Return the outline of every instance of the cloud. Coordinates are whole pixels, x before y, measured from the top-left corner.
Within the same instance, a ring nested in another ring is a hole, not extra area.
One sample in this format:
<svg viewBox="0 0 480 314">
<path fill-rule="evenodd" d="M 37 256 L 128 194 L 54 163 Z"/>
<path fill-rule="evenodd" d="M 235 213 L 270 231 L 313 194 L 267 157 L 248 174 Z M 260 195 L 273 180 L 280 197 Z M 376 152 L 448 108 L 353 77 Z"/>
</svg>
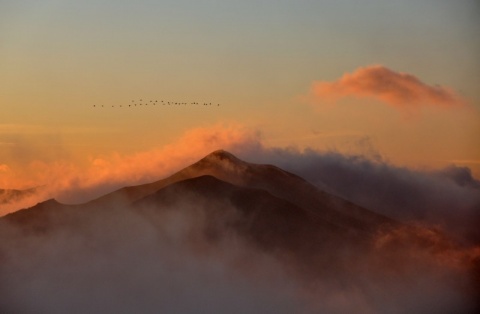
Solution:
<svg viewBox="0 0 480 314">
<path fill-rule="evenodd" d="M 244 159 L 260 163 L 270 163 L 301 176 L 322 189 L 377 212 L 402 221 L 420 221 L 441 226 L 459 237 L 480 243 L 480 234 L 478 227 L 480 220 L 480 181 L 472 176 L 471 170 L 466 167 L 458 167 L 453 165 L 446 168 L 434 171 L 422 171 L 393 165 L 383 160 L 378 154 L 374 154 L 368 158 L 362 155 L 347 155 L 332 151 L 322 152 L 311 149 L 301 151 L 293 149 L 279 148 L 262 148 L 253 152 L 240 154 Z"/>
<path fill-rule="evenodd" d="M 42 193 L 26 198 L 19 202 L 1 206 L 0 215 L 33 205 L 48 198 L 57 198 L 60 202 L 71 203 L 81 203 L 95 198 L 122 187 L 155 181 L 165 177 L 191 164 L 211 152 L 220 148 L 233 151 L 247 151 L 259 143 L 259 133 L 247 129 L 239 125 L 232 125 L 218 124 L 211 126 L 191 129 L 171 144 L 145 151 L 127 155 L 116 153 L 92 157 L 84 164 L 72 161 L 68 156 L 61 156 L 54 160 L 34 160 L 21 167 L 10 166 L 10 170 L 0 177 L 0 188 L 26 188 L 43 186 Z"/>
<path fill-rule="evenodd" d="M 444 108 L 464 105 L 464 101 L 451 89 L 446 87 L 435 85 L 434 86 L 426 84 L 413 75 L 407 73 L 397 72 L 381 65 L 374 65 L 360 68 L 351 73 L 346 73 L 339 79 L 333 82 L 323 81 L 318 81 L 313 83 L 311 89 L 311 96 L 314 102 L 335 101 L 345 97 L 364 98 L 371 98 L 376 99 L 388 104 L 401 111 L 405 111 L 410 112 L 421 106 L 446 107 Z"/>
</svg>

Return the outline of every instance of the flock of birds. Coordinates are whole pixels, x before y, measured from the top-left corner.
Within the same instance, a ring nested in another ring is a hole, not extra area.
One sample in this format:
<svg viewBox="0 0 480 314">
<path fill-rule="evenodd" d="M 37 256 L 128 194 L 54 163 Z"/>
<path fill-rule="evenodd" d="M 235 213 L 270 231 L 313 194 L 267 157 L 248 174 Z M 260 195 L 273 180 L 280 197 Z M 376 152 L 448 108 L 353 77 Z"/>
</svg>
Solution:
<svg viewBox="0 0 480 314">
<path fill-rule="evenodd" d="M 182 102 L 168 101 L 160 100 L 160 102 L 157 100 L 148 100 L 150 101 L 139 99 L 138 103 L 136 100 L 132 100 L 130 104 L 126 105 L 116 105 L 118 106 L 112 105 L 111 106 L 112 107 L 127 107 L 125 108 L 131 107 L 129 108 L 140 106 L 149 106 L 147 105 L 154 106 L 158 105 L 175 106 L 183 106 L 192 105 L 201 106 L 199 105 L 206 106 L 220 106 L 220 104 L 219 103 L 215 104 L 203 102 L 204 103 L 194 102 Z M 101 105 L 94 105 L 92 106 L 96 108 L 99 107 L 111 107 L 109 106 Z"/>
</svg>

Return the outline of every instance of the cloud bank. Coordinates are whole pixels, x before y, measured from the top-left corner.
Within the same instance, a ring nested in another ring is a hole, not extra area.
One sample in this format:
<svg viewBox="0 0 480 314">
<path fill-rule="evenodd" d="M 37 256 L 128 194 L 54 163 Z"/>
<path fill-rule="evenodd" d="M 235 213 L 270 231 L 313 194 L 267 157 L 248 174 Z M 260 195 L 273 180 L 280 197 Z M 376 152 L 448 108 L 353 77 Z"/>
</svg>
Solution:
<svg viewBox="0 0 480 314">
<path fill-rule="evenodd" d="M 16 225 L 0 224 L 0 312 L 5 313 L 235 313 L 431 313 L 473 313 L 475 306 L 475 286 L 469 277 L 480 256 L 478 249 L 459 248 L 453 245 L 439 233 L 423 228 L 401 227 L 382 231 L 372 238 L 374 245 L 311 247 L 309 237 L 303 239 L 308 251 L 297 245 L 275 246 L 275 249 L 259 246 L 254 237 L 244 234 L 235 227 L 240 221 L 251 222 L 232 203 L 214 202 L 211 198 L 177 191 L 179 202 L 158 207 L 144 207 L 133 210 L 120 202 L 113 208 L 91 208 L 63 216 L 60 212 L 54 218 L 55 224 L 44 233 L 25 232 Z M 281 230 L 282 235 L 292 235 L 292 229 Z M 273 218 L 272 225 L 279 223 Z"/>
<path fill-rule="evenodd" d="M 124 155 L 117 153 L 92 157 L 84 163 L 74 162 L 66 158 L 60 158 L 54 161 L 44 160 L 34 160 L 22 167 L 11 167 L 3 165 L 3 170 L 0 180 L 0 188 L 25 188 L 40 187 L 37 194 L 21 198 L 17 198 L 13 201 L 3 200 L 0 210 L 0 215 L 33 205 L 49 198 L 55 198 L 62 202 L 69 203 L 82 203 L 105 194 L 121 187 L 151 182 L 167 176 L 187 166 L 220 147 L 233 151 L 244 151 L 259 143 L 259 133 L 247 129 L 239 125 L 230 125 L 218 124 L 212 126 L 195 128 L 188 131 L 171 144 L 132 154 Z"/>
<path fill-rule="evenodd" d="M 311 96 L 315 102 L 330 101 L 334 102 L 345 97 L 364 98 L 369 98 L 379 100 L 401 111 L 412 111 L 421 106 L 446 107 L 452 107 L 462 105 L 464 102 L 452 89 L 436 85 L 432 86 L 425 83 L 413 75 L 406 73 L 398 72 L 381 65 L 374 65 L 360 68 L 351 73 L 347 73 L 337 80 L 332 82 L 324 81 L 318 81 L 313 83 L 311 89 Z"/>
<path fill-rule="evenodd" d="M 303 151 L 292 149 L 279 148 L 269 149 L 263 148 L 259 150 L 244 154 L 240 153 L 245 159 L 261 163 L 272 163 L 291 172 L 301 176 L 322 189 L 377 212 L 402 221 L 418 221 L 440 226 L 447 229 L 459 237 L 480 243 L 480 232 L 478 228 L 480 221 L 480 181 L 472 176 L 470 169 L 465 167 L 450 166 L 444 169 L 434 171 L 418 170 L 392 165 L 378 157 L 374 160 L 361 155 L 345 155 L 334 151 L 322 152 L 309 149 Z"/>
</svg>

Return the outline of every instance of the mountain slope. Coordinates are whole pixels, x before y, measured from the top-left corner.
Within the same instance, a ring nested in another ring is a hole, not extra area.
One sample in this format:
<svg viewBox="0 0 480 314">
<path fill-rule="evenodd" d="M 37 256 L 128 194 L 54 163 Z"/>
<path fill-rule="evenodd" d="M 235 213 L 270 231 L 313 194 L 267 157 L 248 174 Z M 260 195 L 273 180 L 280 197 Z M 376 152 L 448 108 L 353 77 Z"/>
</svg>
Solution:
<svg viewBox="0 0 480 314">
<path fill-rule="evenodd" d="M 212 153 L 190 166 L 165 179 L 148 184 L 123 188 L 93 201 L 79 205 L 64 205 L 52 200 L 41 203 L 31 208 L 7 215 L 4 220 L 14 222 L 31 231 L 46 231 L 52 228 L 64 225 L 70 225 L 91 215 L 108 212 L 114 214 L 117 208 L 135 208 L 138 204 L 147 202 L 158 207 L 166 201 L 160 195 L 170 195 L 172 190 L 181 189 L 181 195 L 195 194 L 204 201 L 228 204 L 250 217 L 261 217 L 263 222 L 254 222 L 271 229 L 277 228 L 274 222 L 281 222 L 281 229 L 298 228 L 325 230 L 322 236 L 328 239 L 339 239 L 353 235 L 367 239 L 383 226 L 392 226 L 396 224 L 389 219 L 322 191 L 301 178 L 274 166 L 253 164 L 242 161 L 230 153 L 220 150 Z M 171 203 L 181 204 L 182 198 L 176 197 Z M 315 238 L 322 233 L 317 232 L 307 236 Z M 274 223 L 267 226 L 264 222 L 268 220 Z M 258 228 L 250 231 L 258 235 Z M 154 200 L 160 203 L 154 205 Z M 276 237 L 281 238 L 280 232 Z"/>
<path fill-rule="evenodd" d="M 226 151 L 220 150 L 212 153 L 190 166 L 165 179 L 148 184 L 124 188 L 89 203 L 98 206 L 103 206 L 117 202 L 133 202 L 176 182 L 205 175 L 213 176 L 223 181 L 243 187 L 262 189 L 278 197 L 286 200 L 334 224 L 356 229 L 374 230 L 381 224 L 394 222 L 390 219 L 320 190 L 303 179 L 272 165 L 261 165 L 244 162 Z"/>
<path fill-rule="evenodd" d="M 197 206 L 189 206 L 191 211 L 202 211 L 206 213 L 206 223 L 216 220 L 218 216 L 227 216 L 229 226 L 241 232 L 246 236 L 256 238 L 261 241 L 265 248 L 275 245 L 282 245 L 289 242 L 298 244 L 305 239 L 309 239 L 317 244 L 327 241 L 330 237 L 336 239 L 359 235 L 349 229 L 322 219 L 318 216 L 292 203 L 261 189 L 240 187 L 223 181 L 209 175 L 204 175 L 172 184 L 134 203 L 134 207 L 149 210 L 160 210 L 193 202 Z M 225 213 L 229 211 L 235 211 L 232 213 Z"/>
</svg>

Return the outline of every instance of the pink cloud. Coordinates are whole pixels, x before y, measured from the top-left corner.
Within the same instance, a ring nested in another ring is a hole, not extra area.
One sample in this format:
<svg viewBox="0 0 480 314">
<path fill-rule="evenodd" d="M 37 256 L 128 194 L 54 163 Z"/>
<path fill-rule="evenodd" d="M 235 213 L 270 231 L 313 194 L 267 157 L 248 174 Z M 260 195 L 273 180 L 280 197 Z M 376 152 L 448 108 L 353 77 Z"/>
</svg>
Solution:
<svg viewBox="0 0 480 314">
<path fill-rule="evenodd" d="M 325 101 L 336 101 L 342 98 L 348 97 L 361 98 L 371 98 L 379 100 L 392 106 L 401 111 L 411 111 L 421 106 L 450 107 L 463 105 L 464 101 L 451 89 L 446 87 L 435 85 L 429 85 L 423 82 L 411 74 L 394 71 L 382 65 L 374 65 L 360 68 L 353 72 L 344 74 L 341 78 L 333 82 L 319 81 L 313 83 L 311 89 L 311 95 L 314 102 Z"/>
<path fill-rule="evenodd" d="M 212 126 L 190 129 L 175 141 L 167 145 L 131 154 L 112 153 L 108 155 L 94 156 L 84 163 L 67 159 L 48 162 L 38 160 L 30 163 L 21 168 L 11 168 L 0 177 L 0 188 L 15 188 L 42 187 L 38 193 L 21 201 L 2 205 L 0 209 L 0 216 L 19 209 L 33 205 L 48 198 L 57 198 L 60 202 L 73 203 L 80 203 L 99 196 L 120 187 L 156 181 L 169 175 L 189 165 L 215 150 L 224 149 L 234 152 L 244 151 L 259 144 L 258 134 L 240 125 L 228 125 L 218 124 Z"/>
</svg>

